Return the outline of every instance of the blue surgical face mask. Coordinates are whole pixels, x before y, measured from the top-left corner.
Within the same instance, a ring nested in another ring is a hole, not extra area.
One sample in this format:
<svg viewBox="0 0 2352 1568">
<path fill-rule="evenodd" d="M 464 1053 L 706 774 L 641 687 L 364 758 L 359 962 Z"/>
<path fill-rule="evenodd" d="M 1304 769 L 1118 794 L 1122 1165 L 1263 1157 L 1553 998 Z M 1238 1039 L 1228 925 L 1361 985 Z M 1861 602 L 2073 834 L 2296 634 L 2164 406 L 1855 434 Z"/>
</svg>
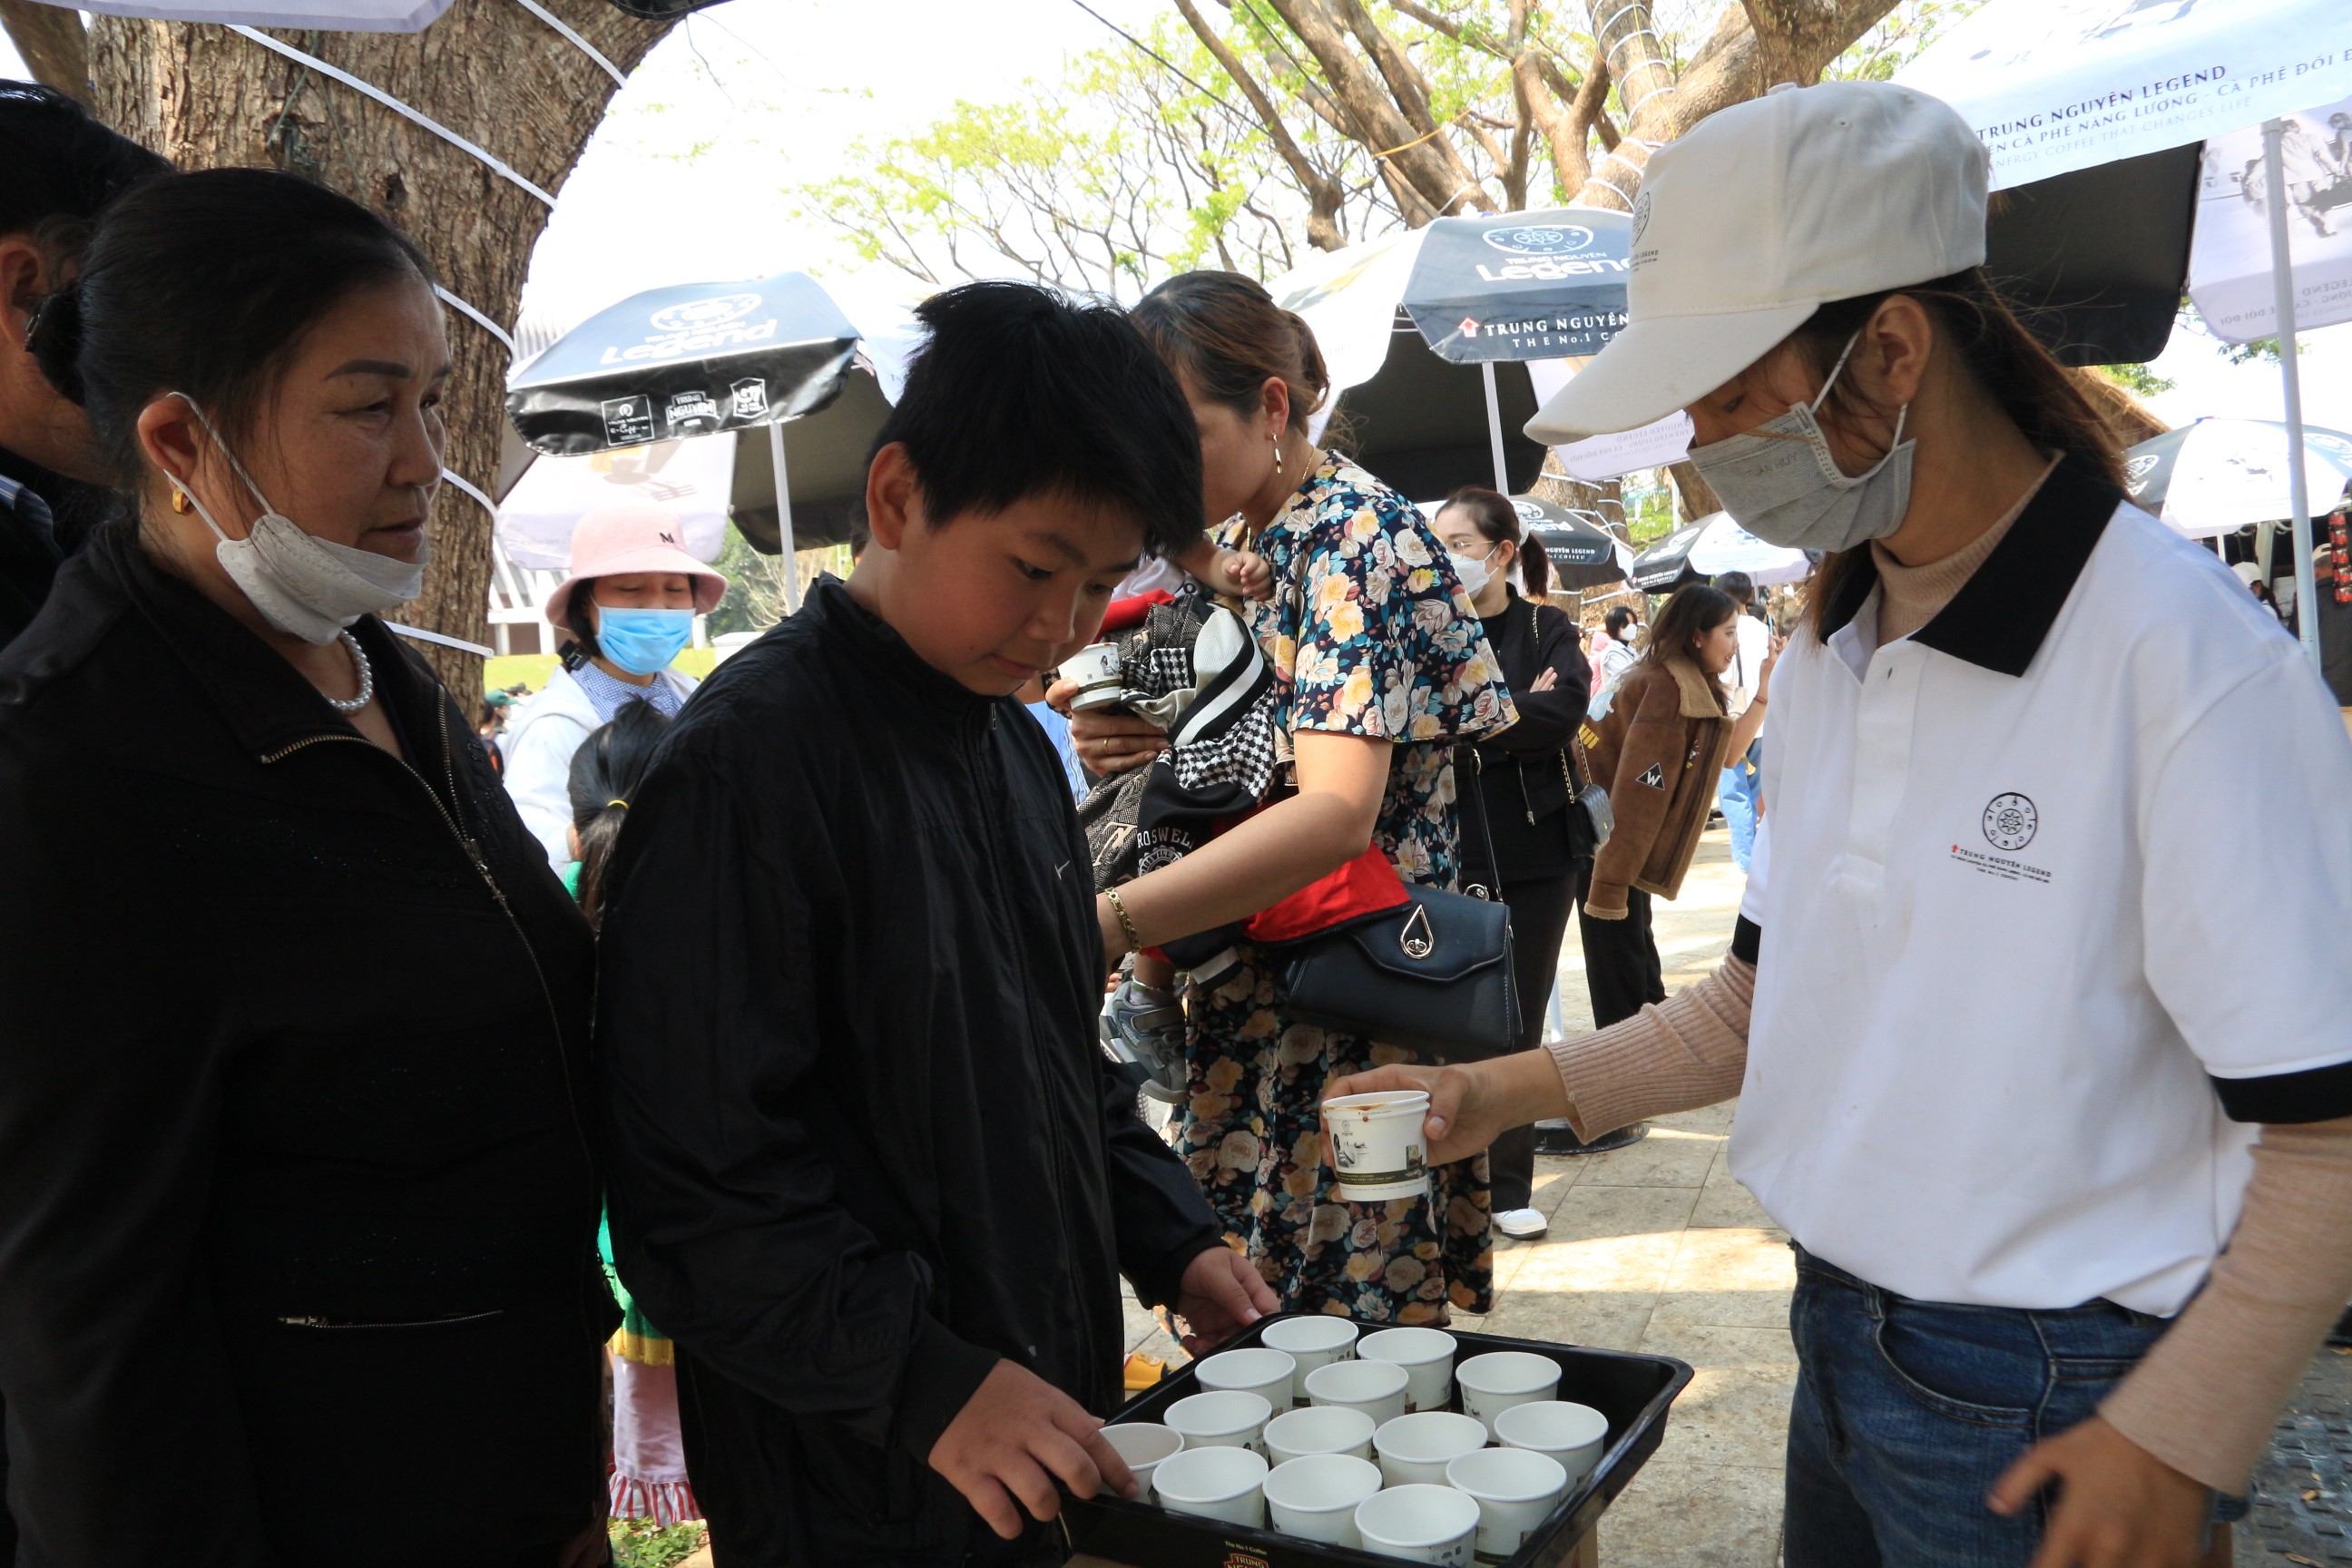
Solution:
<svg viewBox="0 0 2352 1568">
<path fill-rule="evenodd" d="M 604 655 L 621 668 L 637 676 L 653 675 L 666 668 L 691 639 L 693 614 L 689 609 L 627 608 L 597 605 L 596 643 Z"/>
</svg>

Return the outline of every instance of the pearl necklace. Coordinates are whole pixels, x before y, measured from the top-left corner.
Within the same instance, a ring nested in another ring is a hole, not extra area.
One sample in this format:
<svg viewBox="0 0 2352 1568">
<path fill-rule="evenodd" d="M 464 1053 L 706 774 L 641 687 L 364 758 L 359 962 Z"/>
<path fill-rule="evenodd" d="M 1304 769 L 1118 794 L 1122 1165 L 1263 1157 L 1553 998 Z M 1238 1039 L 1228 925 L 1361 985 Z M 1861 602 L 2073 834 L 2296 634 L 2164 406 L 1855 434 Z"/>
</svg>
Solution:
<svg viewBox="0 0 2352 1568">
<path fill-rule="evenodd" d="M 346 629 L 339 633 L 339 639 L 345 647 L 353 661 L 360 684 L 357 696 L 345 700 L 327 698 L 330 706 L 339 712 L 346 715 L 358 712 L 369 705 L 373 696 L 373 683 L 372 668 L 360 644 L 352 633 Z"/>
</svg>

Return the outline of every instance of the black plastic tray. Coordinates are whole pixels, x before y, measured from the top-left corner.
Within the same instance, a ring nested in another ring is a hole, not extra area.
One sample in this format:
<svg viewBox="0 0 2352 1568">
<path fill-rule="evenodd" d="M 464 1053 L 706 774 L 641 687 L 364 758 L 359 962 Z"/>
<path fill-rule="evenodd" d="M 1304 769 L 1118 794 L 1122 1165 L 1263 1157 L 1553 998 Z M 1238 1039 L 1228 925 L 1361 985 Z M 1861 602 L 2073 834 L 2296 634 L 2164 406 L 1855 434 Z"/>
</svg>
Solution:
<svg viewBox="0 0 2352 1568">
<path fill-rule="evenodd" d="M 1598 1409 L 1608 1420 L 1608 1445 L 1595 1471 L 1569 1493 L 1502 1568 L 1555 1568 L 1569 1556 L 1662 1442 L 1669 1406 L 1694 1375 L 1691 1366 L 1675 1358 L 1599 1350 L 1450 1330 L 1458 1342 L 1456 1363 L 1489 1351 L 1514 1350 L 1541 1354 L 1562 1366 L 1559 1397 Z M 1344 1565 L 1348 1568 L 1394 1568 L 1396 1558 L 1179 1513 L 1104 1494 L 1085 1501 L 1065 1498 L 1065 1521 L 1075 1550 L 1139 1568 L 1300 1568 Z M 1112 1422 L 1157 1422 L 1171 1403 L 1197 1391 L 1196 1367 L 1189 1363 L 1123 1407 Z M 1268 1318 L 1236 1336 L 1225 1350 L 1256 1344 L 1265 1328 L 1280 1319 Z M 1359 1321 L 1364 1334 L 1395 1325 Z"/>
</svg>

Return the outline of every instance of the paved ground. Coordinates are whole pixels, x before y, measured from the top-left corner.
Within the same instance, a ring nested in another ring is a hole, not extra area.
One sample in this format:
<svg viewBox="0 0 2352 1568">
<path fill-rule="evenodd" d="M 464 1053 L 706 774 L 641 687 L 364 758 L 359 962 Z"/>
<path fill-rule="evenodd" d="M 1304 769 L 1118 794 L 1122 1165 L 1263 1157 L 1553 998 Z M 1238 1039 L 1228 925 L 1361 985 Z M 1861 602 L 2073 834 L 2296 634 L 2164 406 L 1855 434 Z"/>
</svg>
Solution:
<svg viewBox="0 0 2352 1568">
<path fill-rule="evenodd" d="M 2272 1445 L 2256 1471 L 2252 1512 L 2237 1529 L 2236 1561 L 2252 1568 L 2275 1568 L 2282 1564 L 2333 1568 L 2352 1563 L 2352 1350 L 2324 1348 L 2311 1364 L 2287 1413 L 2277 1423 Z"/>
<path fill-rule="evenodd" d="M 1643 1142 L 1612 1154 L 1538 1161 L 1534 1203 L 1551 1215 L 1550 1232 L 1538 1243 L 1498 1242 L 1496 1310 L 1460 1326 L 1530 1338 L 1675 1355 L 1694 1364 L 1698 1375 L 1675 1405 L 1663 1447 L 1601 1521 L 1603 1564 L 1675 1564 L 1679 1568 L 1773 1568 L 1779 1550 L 1781 1448 L 1795 1363 L 1785 1323 L 1793 1272 L 1785 1239 L 1727 1174 L 1724 1154 L 1733 1108 L 1727 1105 L 1664 1120 Z M 1657 904 L 1657 931 L 1670 991 L 1707 972 L 1726 950 L 1743 883 L 1720 829 L 1707 835 L 1679 900 Z M 1570 1035 L 1591 1029 L 1580 947 L 1571 931 L 1562 963 L 1562 1015 Z M 1129 1304 L 1132 1346 L 1181 1360 L 1150 1317 Z"/>
</svg>

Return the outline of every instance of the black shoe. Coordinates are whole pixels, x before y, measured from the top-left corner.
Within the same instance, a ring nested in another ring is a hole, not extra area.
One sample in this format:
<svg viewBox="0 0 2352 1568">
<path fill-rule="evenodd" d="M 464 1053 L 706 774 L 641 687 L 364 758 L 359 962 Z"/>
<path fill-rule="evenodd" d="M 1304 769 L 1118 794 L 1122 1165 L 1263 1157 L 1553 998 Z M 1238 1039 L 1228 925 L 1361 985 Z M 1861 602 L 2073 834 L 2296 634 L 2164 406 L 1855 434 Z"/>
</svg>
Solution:
<svg viewBox="0 0 2352 1568">
<path fill-rule="evenodd" d="M 1645 1137 L 1650 1129 L 1646 1121 L 1638 1121 L 1603 1134 L 1590 1142 L 1577 1139 L 1569 1122 L 1564 1120 L 1539 1121 L 1535 1123 L 1535 1152 L 1539 1154 L 1570 1155 L 1606 1152 L 1629 1146 Z"/>
</svg>

